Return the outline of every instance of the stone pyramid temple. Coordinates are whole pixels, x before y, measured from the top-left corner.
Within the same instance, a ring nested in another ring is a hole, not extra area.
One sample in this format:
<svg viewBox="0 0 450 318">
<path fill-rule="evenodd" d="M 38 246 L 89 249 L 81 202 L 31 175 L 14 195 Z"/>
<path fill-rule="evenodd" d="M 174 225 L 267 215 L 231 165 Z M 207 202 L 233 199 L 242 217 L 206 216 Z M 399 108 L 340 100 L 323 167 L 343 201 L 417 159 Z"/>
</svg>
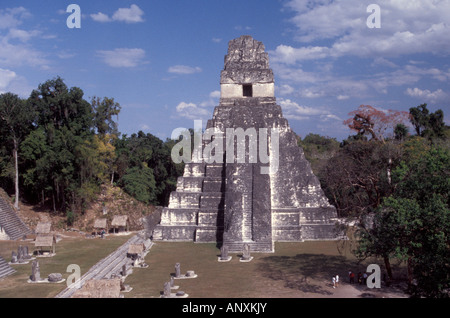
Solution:
<svg viewBox="0 0 450 318">
<path fill-rule="evenodd" d="M 198 149 L 194 150 L 194 157 L 199 159 L 186 162 L 183 176 L 178 179 L 177 190 L 171 193 L 169 205 L 163 209 L 160 223 L 153 232 L 153 239 L 163 241 L 217 242 L 219 246 L 226 245 L 230 252 L 242 252 L 244 244 L 248 244 L 252 252 L 274 252 L 274 241 L 332 240 L 336 238 L 335 224 L 337 217 L 335 206 L 330 205 L 321 188 L 318 178 L 314 175 L 302 149 L 297 144 L 297 140 L 274 97 L 274 77 L 264 45 L 250 36 L 242 36 L 230 41 L 220 80 L 221 94 L 219 105 L 215 107 L 212 119 L 207 121 L 206 131 L 218 132 L 211 137 L 203 135 L 200 151 L 204 156 L 195 156 Z M 242 149 L 242 157 L 236 156 Z M 244 138 L 238 136 L 243 130 Z"/>
</svg>

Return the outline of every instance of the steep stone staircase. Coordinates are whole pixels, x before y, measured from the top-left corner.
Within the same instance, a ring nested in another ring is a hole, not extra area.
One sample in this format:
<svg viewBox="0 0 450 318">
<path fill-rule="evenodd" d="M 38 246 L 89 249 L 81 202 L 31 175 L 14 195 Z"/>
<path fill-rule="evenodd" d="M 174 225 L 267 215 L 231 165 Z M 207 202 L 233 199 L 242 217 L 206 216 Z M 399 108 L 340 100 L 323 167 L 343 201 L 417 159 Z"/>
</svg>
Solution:
<svg viewBox="0 0 450 318">
<path fill-rule="evenodd" d="M 20 239 L 32 232 L 23 222 L 13 209 L 3 197 L 4 196 L 0 195 L 0 225 L 4 230 L 11 240 L 15 240 Z"/>
<path fill-rule="evenodd" d="M 0 256 L 0 278 L 3 278 L 12 274 L 16 272 L 16 270 L 12 268 L 12 267 L 8 265 L 6 261 Z"/>
</svg>

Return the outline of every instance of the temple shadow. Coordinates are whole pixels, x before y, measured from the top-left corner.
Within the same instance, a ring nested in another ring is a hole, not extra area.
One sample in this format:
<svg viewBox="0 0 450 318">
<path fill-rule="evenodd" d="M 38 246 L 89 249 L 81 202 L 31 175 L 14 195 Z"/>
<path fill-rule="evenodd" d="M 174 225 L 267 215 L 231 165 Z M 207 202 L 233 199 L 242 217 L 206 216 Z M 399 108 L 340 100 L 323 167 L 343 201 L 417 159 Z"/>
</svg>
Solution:
<svg viewBox="0 0 450 318">
<path fill-rule="evenodd" d="M 301 291 L 307 293 L 313 293 L 323 295 L 329 295 L 334 294 L 326 288 L 331 285 L 331 280 L 333 276 L 339 275 L 342 281 L 347 279 L 348 270 L 357 271 L 363 267 L 355 261 L 350 261 L 343 256 L 334 256 L 319 254 L 298 254 L 294 256 L 269 256 L 262 258 L 258 268 L 264 276 L 274 280 L 283 281 L 285 287 Z M 326 284 L 318 284 L 317 281 L 326 282 Z"/>
</svg>

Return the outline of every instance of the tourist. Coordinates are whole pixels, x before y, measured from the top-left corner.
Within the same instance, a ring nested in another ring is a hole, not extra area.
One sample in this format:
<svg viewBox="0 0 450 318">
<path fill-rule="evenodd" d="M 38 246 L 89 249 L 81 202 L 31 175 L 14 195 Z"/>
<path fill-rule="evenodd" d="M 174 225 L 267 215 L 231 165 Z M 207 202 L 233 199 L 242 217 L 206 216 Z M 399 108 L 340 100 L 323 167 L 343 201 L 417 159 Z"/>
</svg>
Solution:
<svg viewBox="0 0 450 318">
<path fill-rule="evenodd" d="M 340 286 L 339 285 L 339 275 L 336 275 L 335 282 L 336 280 L 336 287 Z"/>
<path fill-rule="evenodd" d="M 332 280 L 333 288 L 337 287 L 336 286 L 336 277 L 334 276 L 333 275 Z"/>
<path fill-rule="evenodd" d="M 359 285 L 360 284 L 362 284 L 362 274 L 363 273 L 359 272 L 357 277 Z"/>
<path fill-rule="evenodd" d="M 354 282 L 355 275 L 352 271 L 350 274 L 350 283 L 353 284 Z"/>
<path fill-rule="evenodd" d="M 364 272 L 363 275 L 363 283 L 365 286 L 367 282 L 367 278 L 368 276 L 366 272 Z"/>
</svg>

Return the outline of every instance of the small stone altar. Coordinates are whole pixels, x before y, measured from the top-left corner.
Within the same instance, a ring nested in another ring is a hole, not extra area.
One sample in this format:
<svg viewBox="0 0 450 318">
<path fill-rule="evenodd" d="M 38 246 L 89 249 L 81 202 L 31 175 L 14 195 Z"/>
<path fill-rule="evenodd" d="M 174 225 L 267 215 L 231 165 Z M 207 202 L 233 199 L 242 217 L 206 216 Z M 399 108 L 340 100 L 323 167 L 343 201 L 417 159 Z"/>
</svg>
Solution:
<svg viewBox="0 0 450 318">
<path fill-rule="evenodd" d="M 171 282 L 166 282 L 165 281 L 162 295 L 159 297 L 164 298 L 187 298 L 189 295 L 183 291 L 177 291 L 176 293 L 172 293 L 172 291 Z"/>
<path fill-rule="evenodd" d="M 181 274 L 181 267 L 180 263 L 176 263 L 175 266 L 175 272 L 173 276 L 174 279 L 186 279 L 195 278 L 199 276 L 193 270 L 189 270 L 185 273 L 187 274 Z"/>
</svg>

